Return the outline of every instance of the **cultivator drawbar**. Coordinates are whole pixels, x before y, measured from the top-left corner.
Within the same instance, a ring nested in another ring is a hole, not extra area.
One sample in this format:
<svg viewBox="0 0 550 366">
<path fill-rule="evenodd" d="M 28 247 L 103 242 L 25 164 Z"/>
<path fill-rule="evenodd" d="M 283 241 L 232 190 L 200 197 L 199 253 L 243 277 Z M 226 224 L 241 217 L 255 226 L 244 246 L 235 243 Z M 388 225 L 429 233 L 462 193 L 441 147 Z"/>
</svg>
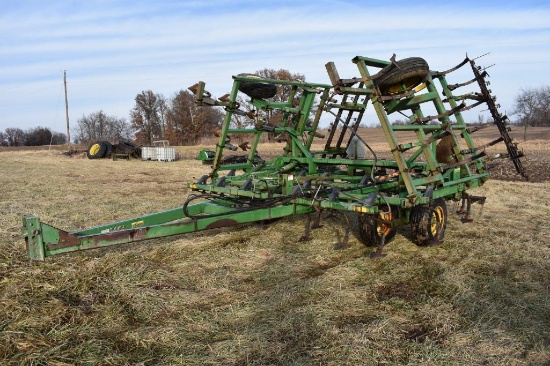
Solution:
<svg viewBox="0 0 550 366">
<path fill-rule="evenodd" d="M 201 152 L 201 156 L 212 164 L 210 172 L 188 186 L 193 192 L 182 207 L 75 232 L 66 232 L 43 223 L 32 215 L 22 219 L 30 258 L 41 259 L 54 254 L 241 224 L 307 213 L 305 232 L 301 239 L 311 239 L 311 230 L 319 226 L 324 213 L 339 213 L 346 230 L 339 247 L 346 247 L 349 231 L 366 246 L 377 247 L 376 255 L 393 239 L 399 226 L 410 224 L 413 241 L 420 245 L 432 245 L 442 241 L 447 223 L 447 200 L 462 201 L 461 214 L 465 223 L 471 221 L 471 203 L 483 203 L 485 198 L 470 195 L 467 191 L 485 183 L 489 176 L 485 163 L 493 159 L 484 152 L 488 146 L 504 142 L 519 174 L 526 176 L 520 160 L 522 156 L 508 134 L 507 119 L 498 112 L 498 107 L 486 86 L 488 74 L 468 58 L 454 68 L 443 72 L 431 71 L 425 60 L 415 57 L 396 61 L 394 57 L 387 61 L 358 56 L 351 61 L 358 67 L 358 77 L 341 79 L 334 63 L 326 64 L 330 85 L 297 81 L 264 79 L 248 74 L 235 75 L 231 92 L 216 100 L 205 90 L 205 83 L 200 82 L 191 87 L 197 104 L 226 110 L 216 149 Z M 501 134 L 500 139 L 477 147 L 471 135 L 477 130 L 466 125 L 461 112 L 484 105 L 489 109 Z M 359 136 L 359 128 L 367 108 L 373 108 L 383 129 L 392 159 L 380 159 L 369 145 L 368 136 Z M 284 143 L 281 155 L 267 161 L 260 158 L 260 141 L 263 134 L 275 135 Z M 446 78 L 452 71 L 469 64 L 473 70 L 473 79 L 467 82 L 449 85 Z M 399 125 L 390 123 L 389 116 L 395 113 L 406 116 L 409 124 Z M 327 115 L 334 118 L 326 135 L 320 133 L 320 124 Z M 250 127 L 238 128 L 233 125 L 235 117 L 247 119 Z M 457 95 L 455 91 L 476 85 L 480 89 Z M 315 150 L 313 143 L 325 138 L 324 147 Z M 272 98 L 283 89 L 285 100 Z M 238 144 L 244 155 L 234 155 Z"/>
</svg>

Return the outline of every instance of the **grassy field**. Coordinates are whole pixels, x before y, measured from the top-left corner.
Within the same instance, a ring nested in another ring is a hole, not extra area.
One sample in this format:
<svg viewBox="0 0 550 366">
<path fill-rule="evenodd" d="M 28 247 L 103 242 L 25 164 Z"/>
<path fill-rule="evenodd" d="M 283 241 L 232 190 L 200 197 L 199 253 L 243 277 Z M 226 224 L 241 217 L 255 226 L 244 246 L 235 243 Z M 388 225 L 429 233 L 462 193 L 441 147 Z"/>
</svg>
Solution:
<svg viewBox="0 0 550 366">
<path fill-rule="evenodd" d="M 309 243 L 297 242 L 304 229 L 303 217 L 290 217 L 267 226 L 255 225 L 212 231 L 48 258 L 45 262 L 28 262 L 21 232 L 21 216 L 34 213 L 47 223 L 70 231 L 181 205 L 188 193 L 183 183 L 195 180 L 209 170 L 195 160 L 185 159 L 170 163 L 138 161 L 89 160 L 80 156 L 66 157 L 56 150 L 0 151 L 0 365 L 360 365 L 550 365 L 550 183 L 541 177 L 534 183 L 493 179 L 474 192 L 489 197 L 482 211 L 476 206 L 473 223 L 463 224 L 452 215 L 442 246 L 421 248 L 410 242 L 408 230 L 404 227 L 378 260 L 369 259 L 370 250 L 353 239 L 349 249 L 335 250 L 335 243 L 344 230 L 340 223 L 330 218 Z M 544 140 L 527 143 L 526 150 L 548 173 L 550 148 Z M 193 157 L 198 148 L 178 148 L 181 157 Z M 449 212 L 456 211 L 451 202 Z"/>
</svg>

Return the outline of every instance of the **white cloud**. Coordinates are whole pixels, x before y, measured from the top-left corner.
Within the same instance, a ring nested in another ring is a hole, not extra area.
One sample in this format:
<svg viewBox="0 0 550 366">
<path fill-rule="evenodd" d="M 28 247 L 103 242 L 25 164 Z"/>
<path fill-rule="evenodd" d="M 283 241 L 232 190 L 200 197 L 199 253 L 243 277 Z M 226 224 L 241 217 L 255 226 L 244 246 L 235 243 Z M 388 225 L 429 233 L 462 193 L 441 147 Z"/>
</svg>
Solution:
<svg viewBox="0 0 550 366">
<path fill-rule="evenodd" d="M 491 52 L 482 62 L 498 64 L 491 70 L 495 93 L 503 104 L 510 108 L 517 90 L 522 86 L 537 85 L 549 80 L 550 47 L 549 6 L 530 7 L 524 2 L 520 8 L 498 4 L 481 5 L 467 2 L 445 5 L 410 6 L 410 2 L 393 1 L 389 4 L 367 5 L 363 2 L 343 1 L 322 1 L 300 4 L 288 1 L 277 2 L 227 1 L 192 2 L 94 1 L 71 4 L 62 1 L 36 2 L 22 0 L 11 10 L 8 6 L 0 17 L 0 107 L 4 112 L 0 120 L 0 130 L 18 124 L 24 128 L 45 125 L 60 131 L 64 131 L 64 120 L 58 121 L 58 90 L 64 69 L 68 71 L 71 120 L 101 109 L 111 116 L 127 117 L 136 94 L 147 89 L 169 96 L 199 80 L 205 80 L 210 91 L 222 94 L 230 88 L 232 74 L 255 71 L 263 68 L 286 69 L 306 75 L 308 81 L 328 83 L 324 63 L 334 60 L 343 76 L 356 76 L 357 72 L 350 60 L 356 55 L 387 59 L 395 52 L 399 58 L 422 55 L 434 69 L 450 68 L 462 60 L 466 53 L 473 56 Z"/>
</svg>

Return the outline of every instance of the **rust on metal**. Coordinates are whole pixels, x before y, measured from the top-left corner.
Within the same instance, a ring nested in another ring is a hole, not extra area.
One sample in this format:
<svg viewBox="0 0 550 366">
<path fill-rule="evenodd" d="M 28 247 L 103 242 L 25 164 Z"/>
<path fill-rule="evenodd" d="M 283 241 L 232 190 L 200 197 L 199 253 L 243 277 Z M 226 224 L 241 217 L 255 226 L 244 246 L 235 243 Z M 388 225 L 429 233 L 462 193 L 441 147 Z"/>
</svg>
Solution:
<svg viewBox="0 0 550 366">
<path fill-rule="evenodd" d="M 80 238 L 77 237 L 73 235 L 68 232 L 60 230 L 59 233 L 59 240 L 57 244 L 55 243 L 44 243 L 47 245 L 48 249 L 52 249 L 68 247 L 75 245 L 79 243 Z"/>
<path fill-rule="evenodd" d="M 95 247 L 99 247 L 101 242 L 106 241 L 129 241 L 138 241 L 147 239 L 147 233 L 149 229 L 147 226 L 142 228 L 129 230 L 115 231 L 107 233 L 86 237 L 79 237 L 71 234 L 65 231 L 59 231 L 59 239 L 58 243 L 45 243 L 49 251 L 50 250 L 59 249 L 78 245 L 82 239 L 89 239 L 93 245 L 90 246 Z"/>
<path fill-rule="evenodd" d="M 427 123 L 428 122 L 432 120 L 439 119 L 450 116 L 463 109 L 466 105 L 463 101 L 461 104 L 447 111 L 442 113 L 435 116 L 429 116 L 422 118 L 416 120 L 415 122 Z"/>
<path fill-rule="evenodd" d="M 445 71 L 440 72 L 436 72 L 431 75 L 436 76 L 440 76 L 445 75 L 451 72 L 455 71 L 465 65 L 467 63 L 472 61 L 470 59 L 467 55 L 466 58 L 460 63 L 454 67 Z"/>
<path fill-rule="evenodd" d="M 482 71 L 484 72 L 480 74 L 480 76 L 474 78 L 466 82 L 462 83 L 457 83 L 452 85 L 448 85 L 448 89 L 451 91 L 452 91 L 460 87 L 466 86 L 471 84 L 474 82 L 478 81 L 480 77 L 483 78 L 486 76 L 488 76 L 488 73 L 486 71 Z"/>
<path fill-rule="evenodd" d="M 206 228 L 207 230 L 210 229 L 220 228 L 225 227 L 237 225 L 238 223 L 237 221 L 233 219 L 229 219 L 225 218 L 226 219 L 221 219 L 213 222 L 207 225 Z"/>
</svg>

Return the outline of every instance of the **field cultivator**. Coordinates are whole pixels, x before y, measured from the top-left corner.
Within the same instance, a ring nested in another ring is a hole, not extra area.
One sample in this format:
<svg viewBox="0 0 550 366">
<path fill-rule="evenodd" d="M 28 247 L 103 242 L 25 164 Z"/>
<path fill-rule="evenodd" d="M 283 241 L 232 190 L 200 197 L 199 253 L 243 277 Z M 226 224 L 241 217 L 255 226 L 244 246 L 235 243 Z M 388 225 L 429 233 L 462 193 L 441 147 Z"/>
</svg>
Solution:
<svg viewBox="0 0 550 366">
<path fill-rule="evenodd" d="M 358 56 L 351 60 L 358 68 L 358 77 L 341 79 L 334 63 L 326 63 L 330 84 L 268 79 L 248 74 L 234 76 L 231 92 L 217 99 L 206 91 L 204 81 L 190 87 L 198 105 L 225 109 L 225 117 L 215 150 L 203 150 L 200 157 L 211 165 L 210 172 L 188 186 L 192 191 L 182 207 L 73 232 L 64 231 L 43 223 L 36 216 L 24 216 L 23 229 L 30 258 L 40 260 L 55 254 L 280 218 L 300 214 L 306 214 L 306 228 L 302 239 L 307 241 L 326 213 L 339 215 L 346 229 L 339 246 L 346 247 L 350 232 L 365 245 L 375 247 L 374 255 L 380 254 L 383 247 L 393 239 L 399 226 L 410 224 L 412 241 L 420 245 L 434 245 L 443 240 L 447 222 L 447 200 L 462 201 L 460 213 L 464 222 L 471 221 L 471 203 L 485 203 L 485 199 L 466 192 L 485 183 L 488 178 L 487 163 L 496 158 L 484 152 L 487 147 L 503 141 L 518 173 L 527 178 L 520 159 L 522 155 L 508 134 L 507 117 L 500 114 L 487 82 L 488 73 L 468 58 L 455 67 L 443 72 L 430 70 L 425 60 L 417 57 L 387 61 Z M 477 147 L 471 135 L 484 126 L 471 127 L 465 123 L 462 112 L 477 107 L 488 108 L 502 135 L 496 140 Z M 392 159 L 380 159 L 369 145 L 368 136 L 362 137 L 357 133 L 367 108 L 374 108 L 388 144 Z M 284 143 L 281 155 L 266 161 L 259 156 L 260 140 L 265 133 Z M 461 84 L 448 84 L 447 75 L 460 67 L 471 67 L 474 78 Z M 399 125 L 390 123 L 388 115 L 404 115 L 409 123 Z M 320 124 L 329 115 L 332 121 L 326 136 L 321 135 Z M 235 118 L 245 119 L 249 127 L 235 128 Z M 315 149 L 313 143 L 324 138 L 324 147 Z M 234 155 L 240 147 L 244 155 Z M 474 87 L 474 91 L 455 92 Z"/>
</svg>

